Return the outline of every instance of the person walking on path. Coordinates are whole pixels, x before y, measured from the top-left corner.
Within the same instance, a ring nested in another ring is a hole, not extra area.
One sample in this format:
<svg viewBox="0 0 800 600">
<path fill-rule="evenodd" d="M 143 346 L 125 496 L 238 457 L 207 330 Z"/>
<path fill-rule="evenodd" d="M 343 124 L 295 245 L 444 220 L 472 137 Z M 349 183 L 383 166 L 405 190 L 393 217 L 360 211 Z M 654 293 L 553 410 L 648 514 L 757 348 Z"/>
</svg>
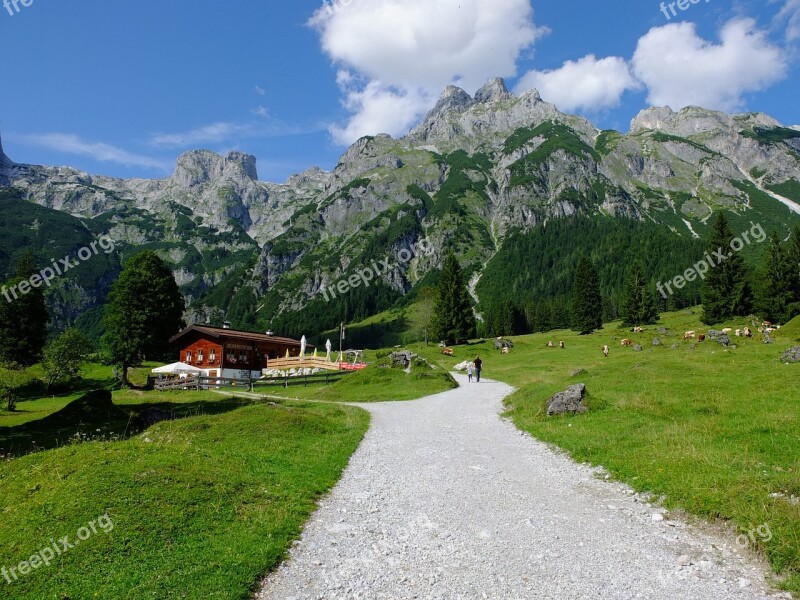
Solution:
<svg viewBox="0 0 800 600">
<path fill-rule="evenodd" d="M 483 361 L 481 360 L 479 356 L 476 356 L 476 360 L 475 358 L 474 363 L 476 378 L 476 382 L 480 382 L 481 373 L 482 369 L 482 365 Z"/>
<path fill-rule="evenodd" d="M 467 368 L 468 381 L 471 382 L 473 377 L 474 367 L 473 363 L 468 363 Z"/>
</svg>

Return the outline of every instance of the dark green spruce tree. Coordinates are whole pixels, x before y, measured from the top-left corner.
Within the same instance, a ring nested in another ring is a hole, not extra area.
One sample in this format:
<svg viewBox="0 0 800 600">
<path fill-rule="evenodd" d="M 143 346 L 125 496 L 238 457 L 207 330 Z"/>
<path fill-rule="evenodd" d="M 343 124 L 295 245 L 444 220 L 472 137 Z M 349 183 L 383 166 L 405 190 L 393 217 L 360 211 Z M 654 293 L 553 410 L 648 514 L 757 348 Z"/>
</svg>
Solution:
<svg viewBox="0 0 800 600">
<path fill-rule="evenodd" d="M 788 250 L 788 258 L 793 270 L 791 281 L 792 295 L 792 301 L 789 310 L 789 315 L 792 319 L 800 314 L 800 226 L 795 226 L 790 242 Z"/>
<path fill-rule="evenodd" d="M 451 252 L 445 259 L 434 305 L 433 328 L 434 337 L 449 345 L 475 336 L 476 324 L 463 272 L 455 255 Z"/>
<path fill-rule="evenodd" d="M 101 340 L 102 349 L 106 362 L 117 367 L 124 385 L 128 385 L 127 374 L 129 368 L 139 366 L 145 360 L 167 360 L 171 358 L 169 339 L 185 326 L 182 316 L 185 306 L 184 298 L 168 266 L 153 251 L 145 251 L 129 259 L 109 295 L 109 302 L 106 306 L 103 320 L 105 332 Z"/>
<path fill-rule="evenodd" d="M 47 337 L 47 326 L 49 320 L 42 287 L 33 287 L 31 283 L 38 269 L 31 253 L 26 253 L 17 265 L 16 276 L 4 284 L 3 294 L 0 298 L 0 363 L 15 363 L 25 367 L 33 365 L 40 360 Z M 23 286 L 24 293 L 19 288 Z"/>
<path fill-rule="evenodd" d="M 746 316 L 752 313 L 754 296 L 750 283 L 748 270 L 741 255 L 731 249 L 734 236 L 727 218 L 721 211 L 714 222 L 709 238 L 708 253 L 715 263 L 707 275 L 702 289 L 703 311 L 702 322 L 708 325 L 713 325 L 738 316 Z M 715 252 L 724 254 L 725 260 L 721 260 Z"/>
<path fill-rule="evenodd" d="M 757 307 L 761 317 L 775 323 L 784 323 L 791 319 L 791 310 L 794 303 L 794 288 L 796 284 L 797 268 L 792 263 L 789 246 L 785 247 L 776 231 L 770 237 L 768 250 L 760 281 Z"/>
<path fill-rule="evenodd" d="M 602 319 L 603 312 L 602 299 L 600 291 L 598 274 L 596 268 L 587 256 L 583 256 L 580 260 L 576 270 L 573 288 L 572 307 L 572 329 L 583 335 L 592 334 L 596 329 L 601 329 L 603 324 Z"/>
<path fill-rule="evenodd" d="M 621 305 L 621 317 L 625 326 L 632 326 L 651 325 L 657 323 L 660 317 L 657 310 L 654 296 L 650 289 L 640 261 L 634 261 L 629 272 Z"/>
</svg>

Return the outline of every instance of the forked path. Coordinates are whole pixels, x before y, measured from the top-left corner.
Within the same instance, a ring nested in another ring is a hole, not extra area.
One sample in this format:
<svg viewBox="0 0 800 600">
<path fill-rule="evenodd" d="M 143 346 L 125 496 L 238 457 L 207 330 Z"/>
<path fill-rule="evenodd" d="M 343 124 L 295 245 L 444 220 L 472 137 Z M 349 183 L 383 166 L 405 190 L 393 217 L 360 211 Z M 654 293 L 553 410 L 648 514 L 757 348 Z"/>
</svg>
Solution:
<svg viewBox="0 0 800 600">
<path fill-rule="evenodd" d="M 592 469 L 578 464 L 519 431 L 499 416 L 508 386 L 490 381 L 472 385 L 458 375 L 462 388 L 416 401 L 363 406 L 372 413 L 372 425 L 337 486 L 321 503 L 286 562 L 266 579 L 258 599 L 443 599 L 581 599 L 748 600 L 786 596 L 768 593 L 761 566 L 740 555 L 732 538 L 672 520 L 653 521 L 658 509 L 649 506 L 624 486 L 599 480 Z"/>
</svg>

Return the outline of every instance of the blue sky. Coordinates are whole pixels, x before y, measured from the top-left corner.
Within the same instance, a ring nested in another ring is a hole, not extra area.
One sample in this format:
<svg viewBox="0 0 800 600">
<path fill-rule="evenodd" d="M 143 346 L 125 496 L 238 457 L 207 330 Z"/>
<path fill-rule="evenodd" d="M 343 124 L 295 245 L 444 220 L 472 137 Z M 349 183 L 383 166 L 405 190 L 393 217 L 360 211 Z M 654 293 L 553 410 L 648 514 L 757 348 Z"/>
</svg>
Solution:
<svg viewBox="0 0 800 600">
<path fill-rule="evenodd" d="M 72 166 L 92 173 L 124 177 L 168 177 L 179 153 L 201 147 L 222 153 L 238 149 L 257 156 L 261 180 L 280 181 L 315 164 L 329 170 L 357 136 L 385 132 L 400 136 L 418 121 L 448 83 L 460 84 L 472 94 L 488 77 L 503 76 L 516 93 L 534 87 L 563 110 L 583 114 L 600 127 L 627 131 L 631 118 L 646 106 L 668 104 L 675 110 L 692 103 L 730 111 L 764 111 L 787 125 L 800 124 L 797 43 L 800 39 L 800 0 L 726 2 L 722 0 L 674 3 L 675 17 L 653 0 L 621 0 L 609 5 L 593 0 L 328 0 L 265 1 L 151 0 L 123 3 L 94 0 L 28 0 L 32 4 L 3 7 L 0 0 L 0 131 L 6 153 L 17 162 Z"/>
</svg>

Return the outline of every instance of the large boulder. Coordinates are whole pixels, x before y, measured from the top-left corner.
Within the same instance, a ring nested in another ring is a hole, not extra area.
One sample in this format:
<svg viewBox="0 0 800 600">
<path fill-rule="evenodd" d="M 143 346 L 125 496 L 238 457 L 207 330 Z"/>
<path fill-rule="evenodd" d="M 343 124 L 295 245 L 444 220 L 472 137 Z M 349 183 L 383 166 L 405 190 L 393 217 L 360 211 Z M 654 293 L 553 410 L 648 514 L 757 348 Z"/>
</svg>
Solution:
<svg viewBox="0 0 800 600">
<path fill-rule="evenodd" d="M 800 345 L 789 349 L 785 351 L 781 359 L 785 363 L 800 363 Z"/>
<path fill-rule="evenodd" d="M 513 348 L 514 346 L 512 341 L 499 338 L 494 341 L 494 347 L 499 350 L 505 348 Z"/>
<path fill-rule="evenodd" d="M 392 368 L 401 368 L 405 369 L 409 368 L 413 361 L 418 355 L 405 349 L 404 351 L 393 352 L 389 357 L 392 363 Z"/>
<path fill-rule="evenodd" d="M 586 393 L 586 388 L 585 384 L 577 384 L 571 386 L 564 391 L 553 396 L 547 403 L 547 412 L 548 416 L 568 414 L 581 414 L 587 412 L 588 408 L 585 406 L 584 401 Z"/>
<path fill-rule="evenodd" d="M 721 331 L 710 330 L 707 335 L 708 339 L 709 339 L 727 347 L 731 344 L 731 340 L 729 336 L 725 333 Z"/>
</svg>

